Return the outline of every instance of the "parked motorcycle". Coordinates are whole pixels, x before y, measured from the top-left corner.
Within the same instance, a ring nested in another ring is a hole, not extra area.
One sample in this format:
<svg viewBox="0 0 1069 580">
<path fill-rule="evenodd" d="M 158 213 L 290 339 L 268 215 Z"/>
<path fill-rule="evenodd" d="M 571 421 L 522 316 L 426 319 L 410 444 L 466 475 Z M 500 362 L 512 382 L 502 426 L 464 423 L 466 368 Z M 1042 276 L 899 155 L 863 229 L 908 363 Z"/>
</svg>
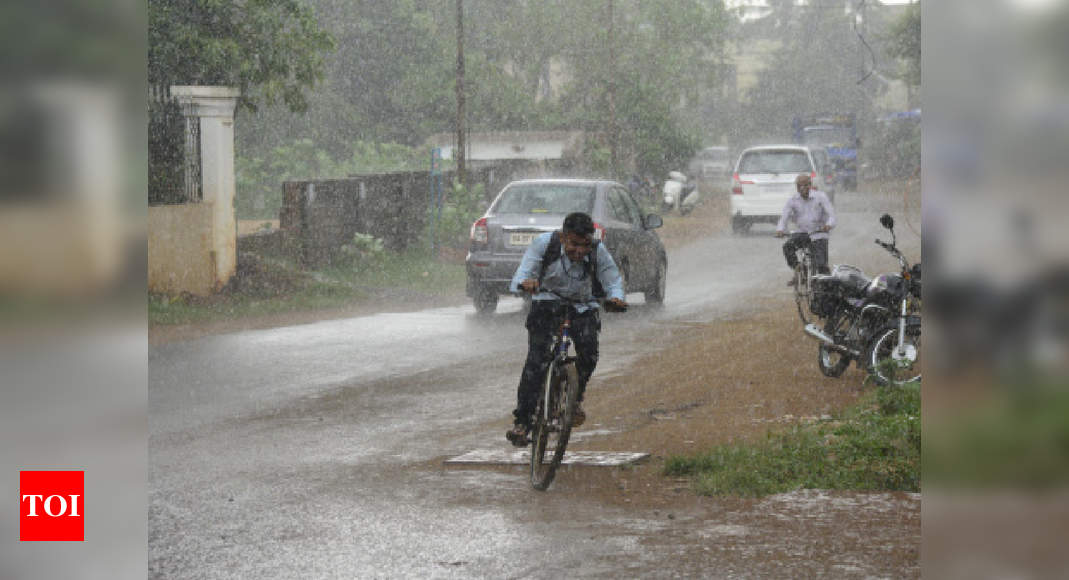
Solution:
<svg viewBox="0 0 1069 580">
<path fill-rule="evenodd" d="M 805 333 L 820 341 L 818 349 L 818 365 L 823 374 L 830 377 L 840 377 L 852 360 L 872 374 L 879 384 L 902 385 L 920 380 L 921 322 L 919 303 L 921 295 L 921 263 L 910 265 L 895 245 L 894 222 L 890 215 L 884 214 L 879 221 L 892 235 L 892 242 L 874 241 L 899 260 L 900 272 L 882 274 L 870 279 L 858 267 L 837 264 L 830 275 L 813 276 L 810 310 L 824 320 L 822 328 L 815 323 L 806 324 Z"/>
<path fill-rule="evenodd" d="M 677 171 L 671 171 L 663 187 L 663 209 L 665 213 L 675 210 L 684 216 L 695 208 L 699 199 L 699 193 L 695 182 L 690 181 L 687 176 Z"/>
</svg>

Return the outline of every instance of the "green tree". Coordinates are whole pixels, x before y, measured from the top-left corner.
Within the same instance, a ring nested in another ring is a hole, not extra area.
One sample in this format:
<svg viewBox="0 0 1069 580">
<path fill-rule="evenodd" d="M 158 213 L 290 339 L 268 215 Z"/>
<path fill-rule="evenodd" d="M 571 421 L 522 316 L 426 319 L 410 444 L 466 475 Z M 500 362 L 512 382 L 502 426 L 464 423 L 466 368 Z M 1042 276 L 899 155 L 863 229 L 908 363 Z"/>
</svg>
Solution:
<svg viewBox="0 0 1069 580">
<path fill-rule="evenodd" d="M 616 115 L 623 158 L 630 158 L 638 171 L 661 175 L 672 169 L 680 169 L 700 145 L 701 137 L 696 120 L 701 115 L 707 96 L 715 92 L 717 63 L 721 60 L 730 20 L 722 2 L 697 0 L 645 0 L 614 3 L 615 35 L 610 47 L 604 3 L 586 4 L 586 13 L 574 15 L 577 21 L 587 24 L 575 28 L 562 53 L 573 71 L 561 102 L 564 119 L 587 130 L 598 131 L 608 127 L 608 88 L 615 84 Z M 615 59 L 608 58 L 610 49 L 615 51 Z M 604 24 L 592 29 L 591 22 Z M 614 71 L 611 65 L 613 59 L 617 63 Z"/>
<path fill-rule="evenodd" d="M 887 53 L 901 63 L 900 76 L 911 88 L 919 88 L 921 84 L 921 16 L 920 1 L 910 5 L 905 13 L 892 24 L 889 31 Z"/>
<path fill-rule="evenodd" d="M 759 76 L 757 85 L 748 92 L 743 107 L 740 134 L 779 139 L 790 138 L 791 118 L 800 115 L 822 112 L 854 113 L 861 117 L 865 116 L 875 90 L 874 82 L 859 82 L 873 65 L 853 26 L 853 15 L 844 15 L 840 6 L 833 9 L 821 4 L 799 6 L 788 0 L 769 3 L 773 10 L 769 16 L 747 26 L 746 35 L 781 41 L 781 45 Z"/>
<path fill-rule="evenodd" d="M 324 77 L 324 54 L 335 48 L 331 35 L 320 29 L 312 9 L 301 0 L 249 0 L 245 3 L 222 0 L 149 0 L 148 77 L 150 85 L 165 88 L 177 84 L 231 85 L 242 89 L 242 105 L 253 110 L 259 104 L 281 102 L 295 112 L 307 107 L 305 92 Z"/>
<path fill-rule="evenodd" d="M 384 1 L 368 0 L 313 0 L 324 27 L 336 41 L 336 50 L 324 57 L 325 80 L 308 97 L 308 114 L 298 118 L 281 106 L 269 107 L 247 117 L 236 128 L 237 147 L 248 156 L 265 156 L 275 146 L 298 139 L 309 139 L 335 157 L 344 158 L 351 156 L 356 141 L 394 142 L 411 146 L 419 144 L 431 133 L 448 130 L 452 123 L 450 113 L 454 110 L 452 56 L 448 30 L 443 29 L 437 14 L 423 4 L 410 0 Z"/>
</svg>

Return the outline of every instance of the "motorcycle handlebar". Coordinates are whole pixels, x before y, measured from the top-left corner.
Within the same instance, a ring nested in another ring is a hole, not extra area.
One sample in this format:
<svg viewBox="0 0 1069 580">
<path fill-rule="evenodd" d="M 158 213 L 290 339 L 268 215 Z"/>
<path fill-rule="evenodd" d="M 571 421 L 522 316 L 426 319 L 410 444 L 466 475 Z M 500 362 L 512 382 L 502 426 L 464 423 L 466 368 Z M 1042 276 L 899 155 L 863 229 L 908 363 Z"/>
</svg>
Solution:
<svg viewBox="0 0 1069 580">
<path fill-rule="evenodd" d="M 897 248 L 895 245 L 876 239 L 874 242 L 882 247 L 898 259 L 903 268 L 908 268 L 908 264 L 901 252 Z"/>
</svg>

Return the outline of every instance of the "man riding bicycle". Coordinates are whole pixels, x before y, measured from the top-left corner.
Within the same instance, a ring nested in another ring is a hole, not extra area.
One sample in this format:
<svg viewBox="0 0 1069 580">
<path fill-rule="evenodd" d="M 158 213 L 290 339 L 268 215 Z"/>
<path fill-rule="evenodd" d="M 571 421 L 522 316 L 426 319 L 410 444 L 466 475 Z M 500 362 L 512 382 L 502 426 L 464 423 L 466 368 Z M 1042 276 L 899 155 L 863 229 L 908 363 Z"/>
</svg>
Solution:
<svg viewBox="0 0 1069 580">
<path fill-rule="evenodd" d="M 776 237 L 783 237 L 789 221 L 793 220 L 802 232 L 809 234 L 811 254 L 813 265 L 817 272 L 824 274 L 829 273 L 828 262 L 828 245 L 829 233 L 836 223 L 835 214 L 832 204 L 826 195 L 818 190 L 812 190 L 811 175 L 803 174 L 796 177 L 796 187 L 798 194 L 790 198 L 785 205 L 775 233 Z M 799 242 L 797 238 L 791 237 L 782 247 L 788 266 L 793 270 L 797 263 L 796 253 Z M 796 280 L 792 277 L 787 285 L 793 285 Z"/>
<path fill-rule="evenodd" d="M 595 231 L 592 219 L 588 214 L 576 212 L 567 215 L 560 231 L 541 234 L 531 242 L 510 284 L 510 292 L 517 293 L 521 290 L 533 294 L 531 308 L 526 320 L 529 348 L 517 391 L 517 405 L 514 411 L 514 427 L 506 433 L 506 438 L 516 446 L 526 446 L 532 415 L 535 411 L 540 384 L 550 357 L 549 346 L 560 322 L 558 314 L 562 299 L 575 303 L 575 315 L 571 323 L 571 334 L 577 355 L 576 365 L 579 382 L 578 402 L 573 425 L 578 427 L 586 418 L 581 405 L 586 385 L 598 362 L 600 321 L 598 295 L 607 295 L 607 306 L 617 309 L 626 309 L 621 275 L 610 253 L 604 245 L 592 238 Z"/>
</svg>

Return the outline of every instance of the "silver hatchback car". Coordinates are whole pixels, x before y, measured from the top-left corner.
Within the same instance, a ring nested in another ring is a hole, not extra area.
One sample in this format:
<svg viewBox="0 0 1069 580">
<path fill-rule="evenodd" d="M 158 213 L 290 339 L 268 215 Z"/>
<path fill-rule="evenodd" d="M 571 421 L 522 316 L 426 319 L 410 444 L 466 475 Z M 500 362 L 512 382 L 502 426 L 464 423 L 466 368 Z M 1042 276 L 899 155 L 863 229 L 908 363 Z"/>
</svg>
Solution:
<svg viewBox="0 0 1069 580">
<path fill-rule="evenodd" d="M 657 214 L 644 215 L 625 186 L 613 181 L 574 179 L 535 179 L 511 182 L 498 194 L 484 215 L 472 225 L 470 246 L 466 261 L 467 278 L 466 291 L 480 314 L 492 313 L 496 308 L 499 296 L 508 293 L 508 286 L 528 246 L 536 235 L 559 229 L 566 215 L 573 212 L 587 212 L 595 223 L 595 237 L 605 243 L 622 273 L 626 293 L 644 291 L 647 303 L 662 303 L 665 295 L 667 260 L 664 246 L 654 230 L 664 223 Z"/>
</svg>

